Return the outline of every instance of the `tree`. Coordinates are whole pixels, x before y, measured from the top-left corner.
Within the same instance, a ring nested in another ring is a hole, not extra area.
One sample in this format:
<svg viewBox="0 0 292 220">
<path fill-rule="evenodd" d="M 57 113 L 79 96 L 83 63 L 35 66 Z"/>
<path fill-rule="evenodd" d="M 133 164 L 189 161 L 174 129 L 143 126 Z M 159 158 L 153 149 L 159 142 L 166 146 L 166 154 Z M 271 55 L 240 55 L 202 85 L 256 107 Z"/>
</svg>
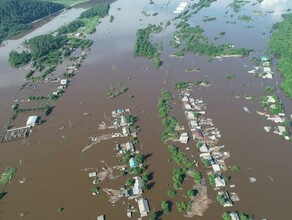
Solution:
<svg viewBox="0 0 292 220">
<path fill-rule="evenodd" d="M 224 212 L 222 215 L 223 220 L 232 220 L 230 216 L 227 212 Z"/>
<path fill-rule="evenodd" d="M 129 179 L 127 179 L 126 184 L 131 187 L 132 186 L 135 184 L 135 179 L 131 178 Z"/>
<path fill-rule="evenodd" d="M 198 191 L 193 189 L 191 189 L 187 191 L 187 195 L 190 199 L 191 198 L 197 195 Z"/>
<path fill-rule="evenodd" d="M 170 198 L 175 197 L 176 193 L 176 191 L 174 190 L 169 191 L 167 192 L 167 196 L 172 197 Z"/>
<path fill-rule="evenodd" d="M 157 220 L 158 218 L 157 212 L 153 211 L 150 216 L 150 220 Z"/>
<path fill-rule="evenodd" d="M 12 67 L 16 67 L 17 68 L 22 66 L 28 63 L 31 59 L 31 55 L 30 53 L 26 51 L 21 51 L 23 52 L 19 53 L 18 52 L 13 50 L 13 51 L 9 53 L 9 62 Z"/>
<path fill-rule="evenodd" d="M 163 214 L 169 215 L 170 211 L 170 202 L 168 201 L 163 201 L 161 204 L 161 209 L 162 207 Z"/>
<path fill-rule="evenodd" d="M 176 205 L 177 208 L 180 213 L 184 213 L 188 211 L 189 209 L 190 211 L 191 205 L 192 204 L 185 202 L 177 202 Z"/>
<path fill-rule="evenodd" d="M 149 181 L 149 174 L 146 172 L 145 171 L 142 175 L 142 177 L 141 177 L 143 182 L 145 183 Z"/>
<path fill-rule="evenodd" d="M 193 175 L 195 183 L 200 184 L 202 180 L 202 176 L 200 172 L 199 171 L 195 171 Z"/>
<path fill-rule="evenodd" d="M 233 165 L 231 168 L 231 172 L 236 173 L 238 173 L 240 171 L 240 167 Z"/>
</svg>

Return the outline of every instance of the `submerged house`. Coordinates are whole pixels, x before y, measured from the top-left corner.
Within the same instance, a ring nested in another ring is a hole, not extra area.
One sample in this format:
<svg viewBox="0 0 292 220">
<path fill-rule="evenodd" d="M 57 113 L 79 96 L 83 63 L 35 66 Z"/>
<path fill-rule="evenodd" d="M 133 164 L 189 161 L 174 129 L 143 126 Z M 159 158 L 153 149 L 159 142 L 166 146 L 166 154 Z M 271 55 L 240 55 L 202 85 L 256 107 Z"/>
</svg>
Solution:
<svg viewBox="0 0 292 220">
<path fill-rule="evenodd" d="M 188 143 L 189 137 L 187 133 L 185 132 L 181 134 L 180 139 L 179 139 L 181 143 L 186 144 Z"/>
<path fill-rule="evenodd" d="M 219 174 L 215 179 L 215 187 L 217 188 L 221 187 L 225 187 L 226 185 L 225 181 Z"/>
<path fill-rule="evenodd" d="M 134 185 L 132 189 L 132 192 L 134 196 L 138 196 L 142 194 L 143 193 L 142 189 L 142 185 L 143 185 L 141 177 L 137 176 L 133 178 L 135 181 Z"/>
<path fill-rule="evenodd" d="M 135 151 L 135 148 L 133 144 L 134 143 L 128 142 L 127 143 L 121 144 L 121 148 L 123 153 L 131 152 L 131 153 Z"/>
<path fill-rule="evenodd" d="M 231 218 L 231 220 L 240 220 L 240 218 L 237 212 L 230 212 L 229 215 Z"/>
<path fill-rule="evenodd" d="M 138 164 L 135 158 L 131 158 L 129 161 L 129 164 L 130 168 L 134 168 L 138 166 Z"/>
<path fill-rule="evenodd" d="M 129 128 L 128 127 L 124 127 L 123 126 L 122 131 L 123 136 L 129 136 L 131 134 Z"/>
<path fill-rule="evenodd" d="M 143 217 L 147 216 L 147 214 L 150 210 L 149 208 L 148 201 L 145 199 L 142 198 L 138 200 L 138 205 L 141 217 Z"/>
<path fill-rule="evenodd" d="M 38 123 L 39 119 L 39 117 L 37 116 L 29 116 L 28 121 L 27 119 L 26 126 L 34 127 L 32 126 L 34 126 Z"/>
</svg>

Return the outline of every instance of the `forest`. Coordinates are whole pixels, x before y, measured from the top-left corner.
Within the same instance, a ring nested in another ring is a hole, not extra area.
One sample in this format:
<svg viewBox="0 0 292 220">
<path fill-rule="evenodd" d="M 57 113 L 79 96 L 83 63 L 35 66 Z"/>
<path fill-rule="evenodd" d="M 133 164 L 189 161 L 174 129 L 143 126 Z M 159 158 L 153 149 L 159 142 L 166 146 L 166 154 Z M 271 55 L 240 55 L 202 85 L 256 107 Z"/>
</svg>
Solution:
<svg viewBox="0 0 292 220">
<path fill-rule="evenodd" d="M 60 10 L 64 8 L 64 6 L 60 4 L 53 3 L 33 0 L 1 0 L 0 3 L 0 43 L 9 37 L 20 33 L 30 28 L 30 23 L 36 20 L 44 17 Z"/>
<path fill-rule="evenodd" d="M 279 58 L 278 67 L 284 78 L 284 80 L 282 84 L 281 83 L 281 87 L 285 93 L 288 97 L 292 98 L 292 53 L 290 45 L 292 45 L 292 14 L 286 14 L 282 16 L 284 21 L 276 23 L 273 27 L 273 30 L 272 35 L 269 41 L 268 46 L 270 50 L 270 53 L 274 55 L 275 57 Z"/>
<path fill-rule="evenodd" d="M 108 15 L 108 12 L 110 8 L 110 5 L 106 3 L 100 3 L 98 4 L 94 7 L 87 10 L 80 15 L 80 19 L 85 18 L 92 18 L 97 16 L 101 18 L 106 17 L 104 16 Z"/>
<path fill-rule="evenodd" d="M 55 36 L 48 34 L 44 34 L 46 35 L 41 35 L 33 38 L 28 41 L 28 44 L 31 51 L 32 58 L 35 60 L 45 55 L 49 54 L 49 53 L 62 47 L 67 41 L 67 39 L 66 38 L 62 36 L 58 36 L 54 37 Z"/>
</svg>

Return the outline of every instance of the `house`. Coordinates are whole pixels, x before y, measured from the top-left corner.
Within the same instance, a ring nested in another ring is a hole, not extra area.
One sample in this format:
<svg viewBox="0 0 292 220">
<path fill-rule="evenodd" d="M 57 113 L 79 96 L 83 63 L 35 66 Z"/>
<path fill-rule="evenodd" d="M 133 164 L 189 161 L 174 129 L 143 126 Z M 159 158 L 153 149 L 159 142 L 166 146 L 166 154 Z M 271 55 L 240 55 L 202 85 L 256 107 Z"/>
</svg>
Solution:
<svg viewBox="0 0 292 220">
<path fill-rule="evenodd" d="M 135 181 L 134 185 L 132 189 L 133 195 L 141 195 L 143 193 L 142 189 L 142 185 L 143 185 L 141 177 L 137 176 L 133 178 Z"/>
<path fill-rule="evenodd" d="M 123 114 L 120 118 L 120 125 L 123 126 L 127 125 L 126 118 Z"/>
<path fill-rule="evenodd" d="M 130 131 L 128 127 L 124 127 L 123 126 L 122 131 L 123 136 L 129 136 L 130 135 Z"/>
<path fill-rule="evenodd" d="M 203 143 L 199 149 L 200 152 L 204 153 L 209 152 L 209 148 L 207 144 L 205 143 Z"/>
<path fill-rule="evenodd" d="M 215 179 L 215 187 L 217 188 L 221 187 L 225 187 L 226 185 L 225 181 L 221 176 L 217 176 Z"/>
<path fill-rule="evenodd" d="M 135 150 L 133 143 L 129 142 L 128 142 L 124 144 L 123 145 L 122 147 L 124 152 L 134 152 Z"/>
<path fill-rule="evenodd" d="M 196 129 L 193 133 L 193 138 L 195 139 L 199 139 L 204 137 L 201 131 L 197 130 Z"/>
<path fill-rule="evenodd" d="M 231 218 L 231 220 L 240 220 L 240 218 L 237 212 L 230 212 L 229 215 Z"/>
<path fill-rule="evenodd" d="M 213 164 L 212 167 L 214 172 L 216 173 L 221 171 L 221 169 L 220 165 L 217 164 Z"/>
<path fill-rule="evenodd" d="M 185 132 L 181 134 L 180 139 L 179 139 L 181 143 L 186 144 L 188 143 L 189 137 L 187 133 Z"/>
<path fill-rule="evenodd" d="M 197 130 L 196 129 L 198 126 L 198 124 L 196 120 L 191 120 L 190 119 L 189 124 L 191 131 Z"/>
<path fill-rule="evenodd" d="M 62 85 L 66 85 L 70 82 L 66 79 L 61 79 L 60 84 Z"/>
<path fill-rule="evenodd" d="M 142 198 L 138 200 L 138 205 L 141 217 L 143 217 L 147 216 L 147 214 L 150 210 L 149 208 L 148 201 L 145 199 Z"/>
<path fill-rule="evenodd" d="M 218 194 L 217 198 L 219 198 L 219 200 L 218 200 L 220 204 L 224 207 L 229 207 L 233 206 L 233 203 L 229 194 L 227 191 L 223 192 L 224 191 L 222 191 L 218 192 Z"/>
<path fill-rule="evenodd" d="M 260 59 L 262 62 L 266 62 L 270 60 L 269 59 L 267 56 L 261 56 Z"/>
<path fill-rule="evenodd" d="M 182 102 L 188 102 L 189 101 L 189 97 L 188 96 L 184 96 L 182 99 Z"/>
<path fill-rule="evenodd" d="M 138 164 L 135 158 L 131 158 L 129 161 L 129 164 L 130 168 L 134 168 L 138 166 Z"/>
<path fill-rule="evenodd" d="M 191 110 L 192 108 L 190 104 L 189 103 L 185 103 L 184 106 L 185 109 L 187 110 Z"/>
<path fill-rule="evenodd" d="M 95 177 L 97 176 L 97 172 L 92 172 L 88 174 L 90 175 L 89 176 L 90 178 Z"/>
<path fill-rule="evenodd" d="M 39 119 L 39 117 L 37 116 L 29 116 L 28 121 L 27 119 L 26 126 L 34 127 L 32 126 L 34 126 L 38 123 Z"/>
<path fill-rule="evenodd" d="M 194 113 L 195 112 L 189 111 L 185 111 L 185 114 L 188 120 L 196 119 Z"/>
</svg>

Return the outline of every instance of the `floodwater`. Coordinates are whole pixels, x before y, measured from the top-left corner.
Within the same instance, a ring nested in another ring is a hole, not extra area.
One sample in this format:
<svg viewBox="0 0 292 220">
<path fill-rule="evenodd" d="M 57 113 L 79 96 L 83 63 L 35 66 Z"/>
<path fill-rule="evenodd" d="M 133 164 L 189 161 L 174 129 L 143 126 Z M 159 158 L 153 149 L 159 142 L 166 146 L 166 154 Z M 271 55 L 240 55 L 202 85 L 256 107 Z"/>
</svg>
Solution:
<svg viewBox="0 0 292 220">
<path fill-rule="evenodd" d="M 151 190 L 144 193 L 143 197 L 149 199 L 151 210 L 159 210 L 161 201 L 170 199 L 165 195 L 172 187 L 172 171 L 174 164 L 167 162 L 170 156 L 166 145 L 161 142 L 162 126 L 156 106 L 160 92 L 164 89 L 171 90 L 175 97 L 171 114 L 187 127 L 187 123 L 176 92 L 172 87 L 175 82 L 188 80 L 194 82 L 208 76 L 212 86 L 205 88 L 198 88 L 192 93 L 193 97 L 203 98 L 207 105 L 207 116 L 211 118 L 222 134 L 221 144 L 225 145 L 225 151 L 230 151 L 231 157 L 225 161 L 227 165 L 237 165 L 241 167 L 240 173 L 232 175 L 231 182 L 237 185 L 234 191 L 238 193 L 241 200 L 229 209 L 220 207 L 216 199 L 216 193 L 209 187 L 210 198 L 214 201 L 203 217 L 196 217 L 196 219 L 213 220 L 221 219 L 221 215 L 224 211 L 235 210 L 253 214 L 258 219 L 265 218 L 278 220 L 289 219 L 290 213 L 289 206 L 292 201 L 289 193 L 292 182 L 292 177 L 288 169 L 292 164 L 290 157 L 292 153 L 291 142 L 284 141 L 282 137 L 272 134 L 266 134 L 262 127 L 271 124 L 255 113 L 261 108 L 258 102 L 242 99 L 234 99 L 234 95 L 253 95 L 260 96 L 267 85 L 275 85 L 282 78 L 278 75 L 270 81 L 254 77 L 246 72 L 254 67 L 249 58 L 236 58 L 216 59 L 210 62 L 205 58 L 187 54 L 182 61 L 168 56 L 174 51 L 168 46 L 173 34 L 172 25 L 155 40 L 164 42 L 162 57 L 163 67 L 157 70 L 150 61 L 143 58 L 133 58 L 132 53 L 137 29 L 144 27 L 149 23 L 159 24 L 175 17 L 172 13 L 179 3 L 163 1 L 155 1 L 156 5 L 148 5 L 149 1 L 130 1 L 120 0 L 112 4 L 110 12 L 116 18 L 111 24 L 108 17 L 103 19 L 95 34 L 90 36 L 94 43 L 88 56 L 66 92 L 57 102 L 53 113 L 47 118 L 47 122 L 36 129 L 29 139 L 0 144 L 0 167 L 14 166 L 18 168 L 17 174 L 4 190 L 8 192 L 0 202 L 0 219 L 18 219 L 20 213 L 25 213 L 23 219 L 85 219 L 96 219 L 97 215 L 105 214 L 108 219 L 127 219 L 125 210 L 129 201 L 123 200 L 113 206 L 102 191 L 97 197 L 91 195 L 92 180 L 88 180 L 88 173 L 79 170 L 85 168 L 101 168 L 103 160 L 110 166 L 122 164 L 114 155 L 113 148 L 116 142 L 126 142 L 127 138 L 113 139 L 98 144 L 81 154 L 80 149 L 87 144 L 90 136 L 113 132 L 108 130 L 97 131 L 98 123 L 105 120 L 105 116 L 109 117 L 112 110 L 119 108 L 129 108 L 139 117 L 138 124 L 140 128 L 138 150 L 147 155 L 148 172 L 153 174 L 153 186 Z M 253 29 L 246 28 L 247 24 L 239 21 L 236 25 L 225 24 L 224 12 L 231 9 L 226 7 L 230 1 L 218 1 L 191 18 L 192 24 L 199 24 L 204 15 L 217 16 L 216 21 L 201 25 L 206 29 L 207 36 L 212 39 L 222 31 L 226 31 L 226 35 L 221 41 L 257 50 L 250 57 L 261 55 L 269 36 L 269 29 L 273 23 L 279 20 L 278 11 L 282 12 L 292 6 L 288 1 L 265 1 L 259 6 L 265 11 L 274 9 L 277 13 L 263 17 L 254 18 Z M 1 48 L 1 71 L 1 79 L 10 81 L 3 85 L 1 80 L 0 120 L 3 125 L 8 119 L 12 102 L 18 91 L 17 80 L 11 77 L 18 72 L 8 67 L 4 58 L 16 42 L 11 40 L 6 47 Z M 107 100 L 107 91 L 120 82 L 129 87 L 129 91 L 118 98 Z M 127 177 L 102 183 L 101 188 L 106 187 L 116 189 L 126 181 Z M 189 145 L 190 150 L 186 151 L 190 158 L 199 159 L 193 141 L 186 145 L 178 145 L 183 149 Z M 284 103 L 288 115 L 292 114 L 292 103 L 280 91 L 280 96 Z M 174 204 L 170 216 L 162 216 L 162 219 L 183 219 L 182 215 L 178 213 Z M 172 200 L 176 202 L 184 201 L 181 192 Z M 141 15 L 143 10 L 150 14 L 160 12 L 156 17 Z M 241 13 L 251 15 L 251 8 L 246 6 Z M 200 72 L 184 72 L 188 68 L 200 68 Z M 232 81 L 225 78 L 230 72 L 236 76 Z M 17 182 L 24 177 L 28 180 L 24 185 Z M 249 183 L 249 177 L 256 177 L 257 182 Z M 251 113 L 245 113 L 241 107 L 247 106 Z M 59 215 L 56 210 L 60 207 L 64 207 L 64 211 Z M 186 183 L 183 187 L 188 190 L 191 186 Z M 91 113 L 91 116 L 83 116 L 85 112 Z M 28 115 L 21 116 L 24 122 Z M 19 39 L 17 44 L 29 36 Z M 22 78 L 14 75 L 20 82 Z M 130 100 L 129 95 L 136 96 Z M 116 66 L 116 70 L 112 70 L 112 66 Z M 131 200 L 130 205 L 136 205 Z"/>
</svg>

